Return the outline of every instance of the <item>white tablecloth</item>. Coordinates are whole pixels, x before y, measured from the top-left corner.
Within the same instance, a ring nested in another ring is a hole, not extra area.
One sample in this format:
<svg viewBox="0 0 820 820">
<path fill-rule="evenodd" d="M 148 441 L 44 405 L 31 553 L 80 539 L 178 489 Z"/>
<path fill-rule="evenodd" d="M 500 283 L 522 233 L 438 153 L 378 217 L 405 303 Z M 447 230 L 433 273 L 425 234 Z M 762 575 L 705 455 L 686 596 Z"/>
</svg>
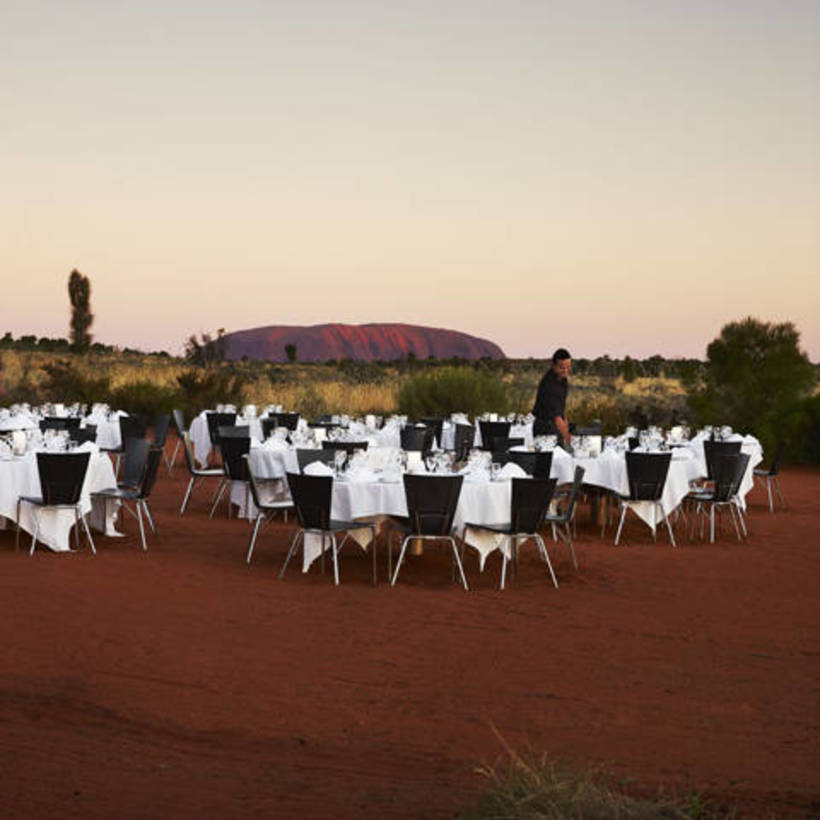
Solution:
<svg viewBox="0 0 820 820">
<path fill-rule="evenodd" d="M 0 516 L 13 522 L 16 518 L 18 496 L 40 496 L 40 486 L 35 452 L 31 452 L 22 457 L 0 460 Z M 93 508 L 89 493 L 116 486 L 112 463 L 108 456 L 93 448 L 81 497 L 81 509 L 84 514 L 91 512 L 88 519 L 91 526 L 110 535 L 120 535 L 114 528 L 119 504 L 109 502 L 107 520 L 104 511 L 105 506 L 102 500 L 94 499 Z M 41 519 L 37 545 L 44 544 L 55 551 L 67 551 L 70 547 L 70 532 L 75 523 L 73 510 L 53 510 L 43 509 L 40 514 Z M 20 527 L 30 534 L 34 531 L 36 520 L 33 506 L 25 503 L 21 506 Z"/>
</svg>

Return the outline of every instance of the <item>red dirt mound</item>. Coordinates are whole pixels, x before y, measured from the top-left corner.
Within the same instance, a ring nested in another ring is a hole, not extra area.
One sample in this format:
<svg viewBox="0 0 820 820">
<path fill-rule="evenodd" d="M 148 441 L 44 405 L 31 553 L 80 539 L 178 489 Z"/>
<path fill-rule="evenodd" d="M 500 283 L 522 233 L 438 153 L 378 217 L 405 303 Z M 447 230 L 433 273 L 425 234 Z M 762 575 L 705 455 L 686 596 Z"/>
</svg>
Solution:
<svg viewBox="0 0 820 820">
<path fill-rule="evenodd" d="M 503 593 L 496 590 L 498 563 L 491 560 L 483 576 L 469 557 L 470 593 L 450 584 L 449 561 L 434 550 L 411 560 L 395 588 L 369 586 L 370 561 L 354 548 L 342 555 L 340 588 L 316 570 L 303 576 L 295 566 L 278 582 L 290 526 L 276 523 L 261 532 L 252 566 L 245 566 L 248 522 L 207 517 L 207 492 L 199 488 L 184 519 L 176 512 L 184 487 L 183 470 L 161 479 L 154 491 L 159 532 L 142 554 L 132 520 L 125 539 L 97 538 L 98 554 L 14 553 L 12 532 L 0 532 L 2 671 L 0 678 L 0 813 L 7 817 L 451 817 L 484 786 L 474 767 L 502 753 L 492 726 L 513 746 L 601 765 L 642 787 L 701 791 L 742 808 L 745 816 L 807 816 L 820 793 L 818 726 L 820 655 L 817 600 L 820 473 L 790 470 L 782 478 L 789 509 L 771 516 L 755 490 L 750 541 L 742 545 L 726 532 L 715 545 L 684 540 L 676 550 L 631 520 L 617 549 L 581 519 L 578 542 L 580 572 L 575 575 L 560 544 L 552 547 L 561 586 L 553 590 L 532 549 L 523 557 L 518 579 Z"/>
</svg>

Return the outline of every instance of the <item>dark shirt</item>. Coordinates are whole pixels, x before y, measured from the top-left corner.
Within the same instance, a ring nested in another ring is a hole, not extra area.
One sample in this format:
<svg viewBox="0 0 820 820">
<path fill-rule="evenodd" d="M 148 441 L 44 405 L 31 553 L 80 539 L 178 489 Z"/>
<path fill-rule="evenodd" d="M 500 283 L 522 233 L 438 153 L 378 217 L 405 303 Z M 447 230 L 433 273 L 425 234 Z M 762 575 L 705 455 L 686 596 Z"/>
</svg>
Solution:
<svg viewBox="0 0 820 820">
<path fill-rule="evenodd" d="M 568 385 L 567 379 L 561 379 L 551 367 L 540 381 L 533 410 L 535 418 L 533 429 L 534 435 L 555 434 L 559 433 L 553 422 L 556 417 L 564 417 Z"/>
</svg>

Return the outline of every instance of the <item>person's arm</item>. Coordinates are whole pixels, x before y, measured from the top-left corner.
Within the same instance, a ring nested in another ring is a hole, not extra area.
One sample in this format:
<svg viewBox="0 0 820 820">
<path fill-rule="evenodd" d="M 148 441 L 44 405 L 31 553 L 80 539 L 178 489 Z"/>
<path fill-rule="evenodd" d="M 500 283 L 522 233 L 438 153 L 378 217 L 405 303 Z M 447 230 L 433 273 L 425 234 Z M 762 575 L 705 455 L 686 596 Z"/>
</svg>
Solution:
<svg viewBox="0 0 820 820">
<path fill-rule="evenodd" d="M 569 445 L 571 439 L 567 421 L 565 417 L 559 416 L 555 416 L 553 420 L 554 425 L 561 435 L 567 445 Z"/>
</svg>

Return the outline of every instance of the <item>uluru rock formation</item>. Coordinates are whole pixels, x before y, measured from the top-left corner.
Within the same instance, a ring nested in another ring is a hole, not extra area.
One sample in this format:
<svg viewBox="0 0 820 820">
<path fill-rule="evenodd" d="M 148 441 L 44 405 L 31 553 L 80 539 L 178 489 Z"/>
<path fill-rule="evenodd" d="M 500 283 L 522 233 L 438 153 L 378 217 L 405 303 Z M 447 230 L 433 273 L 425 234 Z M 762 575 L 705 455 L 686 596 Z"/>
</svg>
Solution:
<svg viewBox="0 0 820 820">
<path fill-rule="evenodd" d="M 496 359 L 505 357 L 500 347 L 492 342 L 457 331 L 398 323 L 384 323 L 352 325 L 334 323 L 311 326 L 269 326 L 233 332 L 226 335 L 226 358 L 236 360 L 245 356 L 250 359 L 277 361 L 286 361 L 285 345 L 296 345 L 298 361 L 325 361 L 333 359 L 379 360 L 386 361 L 405 358 L 410 352 L 420 359 L 432 356 L 439 358 L 459 357 L 469 359 L 487 357 Z"/>
</svg>

